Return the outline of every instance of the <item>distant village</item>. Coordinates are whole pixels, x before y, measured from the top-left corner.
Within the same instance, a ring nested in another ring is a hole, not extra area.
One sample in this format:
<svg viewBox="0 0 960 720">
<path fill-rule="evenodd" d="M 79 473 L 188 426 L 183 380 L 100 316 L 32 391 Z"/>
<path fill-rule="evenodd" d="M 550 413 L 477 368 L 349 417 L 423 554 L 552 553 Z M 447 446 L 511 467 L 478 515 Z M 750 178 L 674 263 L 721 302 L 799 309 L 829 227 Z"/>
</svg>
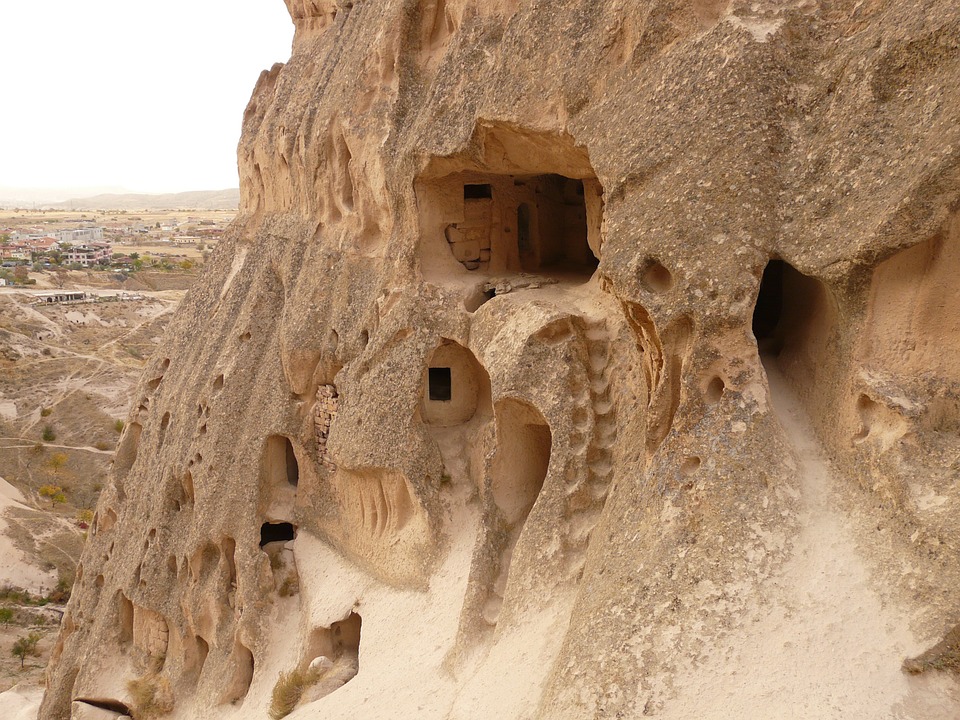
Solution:
<svg viewBox="0 0 960 720">
<path fill-rule="evenodd" d="M 24 270 L 41 271 L 94 269 L 124 271 L 135 271 L 146 267 L 164 269 L 191 269 L 220 240 L 228 221 L 188 216 L 181 218 L 169 217 L 150 223 L 136 216 L 100 221 L 95 216 L 89 220 L 70 221 L 58 220 L 43 221 L 38 226 L 36 217 L 31 218 L 33 224 L 13 224 L 8 216 L 0 227 L 0 285 L 13 284 L 24 276 Z"/>
</svg>

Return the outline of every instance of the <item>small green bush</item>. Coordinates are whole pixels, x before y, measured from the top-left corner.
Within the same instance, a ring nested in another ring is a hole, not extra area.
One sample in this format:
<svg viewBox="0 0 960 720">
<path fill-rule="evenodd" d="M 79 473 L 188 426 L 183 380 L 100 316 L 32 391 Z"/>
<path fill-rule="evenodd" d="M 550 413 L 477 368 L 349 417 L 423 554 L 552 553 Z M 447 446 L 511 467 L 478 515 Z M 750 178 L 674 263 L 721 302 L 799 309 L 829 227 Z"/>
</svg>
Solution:
<svg viewBox="0 0 960 720">
<path fill-rule="evenodd" d="M 0 607 L 0 623 L 5 625 L 9 623 L 13 618 L 14 612 L 12 608 L 4 607 Z"/>
<path fill-rule="evenodd" d="M 43 428 L 42 435 L 42 440 L 46 442 L 51 442 L 56 440 L 56 434 L 52 426 L 48 425 Z"/>
<path fill-rule="evenodd" d="M 47 417 L 51 415 L 53 411 L 53 409 L 48 407 L 45 407 L 41 409 L 40 413 L 41 417 Z"/>
<path fill-rule="evenodd" d="M 118 434 L 122 432 L 125 428 L 125 424 L 123 420 L 117 419 L 114 424 L 114 429 Z"/>
</svg>

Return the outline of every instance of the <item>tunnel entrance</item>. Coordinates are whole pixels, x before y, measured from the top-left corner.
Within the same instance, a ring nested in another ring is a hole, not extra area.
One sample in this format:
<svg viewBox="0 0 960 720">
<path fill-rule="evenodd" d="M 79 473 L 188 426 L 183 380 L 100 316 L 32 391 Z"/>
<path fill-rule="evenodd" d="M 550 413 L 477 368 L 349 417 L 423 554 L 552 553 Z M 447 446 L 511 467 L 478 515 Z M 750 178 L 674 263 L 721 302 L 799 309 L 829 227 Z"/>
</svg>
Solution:
<svg viewBox="0 0 960 720">
<path fill-rule="evenodd" d="M 752 329 L 762 355 L 789 358 L 794 361 L 802 357 L 806 363 L 815 362 L 825 353 L 830 329 L 833 324 L 835 313 L 832 297 L 825 285 L 816 278 L 805 275 L 783 260 L 772 259 L 765 268 L 761 281 L 753 316 Z"/>
<path fill-rule="evenodd" d="M 837 315 L 835 302 L 827 286 L 818 279 L 805 275 L 783 260 L 773 258 L 764 269 L 753 316 L 752 327 L 760 355 L 769 373 L 773 363 L 803 399 L 821 395 L 827 391 L 822 382 L 823 375 L 831 365 L 832 358 L 830 347 L 833 338 Z"/>
<path fill-rule="evenodd" d="M 778 337 L 778 329 L 782 319 L 784 271 L 787 266 L 782 260 L 774 259 L 768 263 L 763 273 L 753 316 L 752 329 L 761 354 L 777 355 L 781 349 Z"/>
</svg>

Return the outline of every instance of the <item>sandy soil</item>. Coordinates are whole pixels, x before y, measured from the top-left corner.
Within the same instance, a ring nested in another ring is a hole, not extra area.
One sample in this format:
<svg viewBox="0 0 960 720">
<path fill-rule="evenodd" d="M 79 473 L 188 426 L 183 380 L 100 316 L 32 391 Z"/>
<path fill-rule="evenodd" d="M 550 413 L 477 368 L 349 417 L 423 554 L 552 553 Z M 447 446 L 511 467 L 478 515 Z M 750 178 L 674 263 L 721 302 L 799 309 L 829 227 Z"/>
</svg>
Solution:
<svg viewBox="0 0 960 720">
<path fill-rule="evenodd" d="M 909 676 L 901 671 L 902 660 L 925 649 L 910 631 L 910 613 L 892 603 L 875 585 L 868 564 L 857 549 L 857 525 L 840 508 L 830 468 L 800 404 L 773 361 L 765 363 L 775 411 L 796 452 L 803 510 L 800 517 L 802 530 L 794 540 L 792 556 L 772 589 L 772 603 L 758 610 L 720 644 L 702 666 L 690 669 L 676 682 L 677 697 L 667 705 L 662 717 L 680 719 L 776 718 L 787 719 L 896 718 L 906 720 L 960 720 L 960 683 L 948 675 Z"/>
</svg>

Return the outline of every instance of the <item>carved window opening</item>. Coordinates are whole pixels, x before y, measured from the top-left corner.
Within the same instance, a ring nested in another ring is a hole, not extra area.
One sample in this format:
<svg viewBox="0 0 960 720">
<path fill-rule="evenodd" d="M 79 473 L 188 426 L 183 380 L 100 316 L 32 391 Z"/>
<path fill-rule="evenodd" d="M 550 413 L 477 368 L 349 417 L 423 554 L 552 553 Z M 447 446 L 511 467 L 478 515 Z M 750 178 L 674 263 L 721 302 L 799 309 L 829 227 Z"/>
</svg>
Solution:
<svg viewBox="0 0 960 720">
<path fill-rule="evenodd" d="M 428 369 L 429 381 L 429 399 L 433 401 L 448 402 L 452 400 L 452 381 L 451 368 L 447 367 L 432 367 Z"/>
<path fill-rule="evenodd" d="M 488 199 L 492 199 L 492 186 L 489 184 L 464 184 L 464 191 L 463 195 L 465 200 Z"/>
</svg>

